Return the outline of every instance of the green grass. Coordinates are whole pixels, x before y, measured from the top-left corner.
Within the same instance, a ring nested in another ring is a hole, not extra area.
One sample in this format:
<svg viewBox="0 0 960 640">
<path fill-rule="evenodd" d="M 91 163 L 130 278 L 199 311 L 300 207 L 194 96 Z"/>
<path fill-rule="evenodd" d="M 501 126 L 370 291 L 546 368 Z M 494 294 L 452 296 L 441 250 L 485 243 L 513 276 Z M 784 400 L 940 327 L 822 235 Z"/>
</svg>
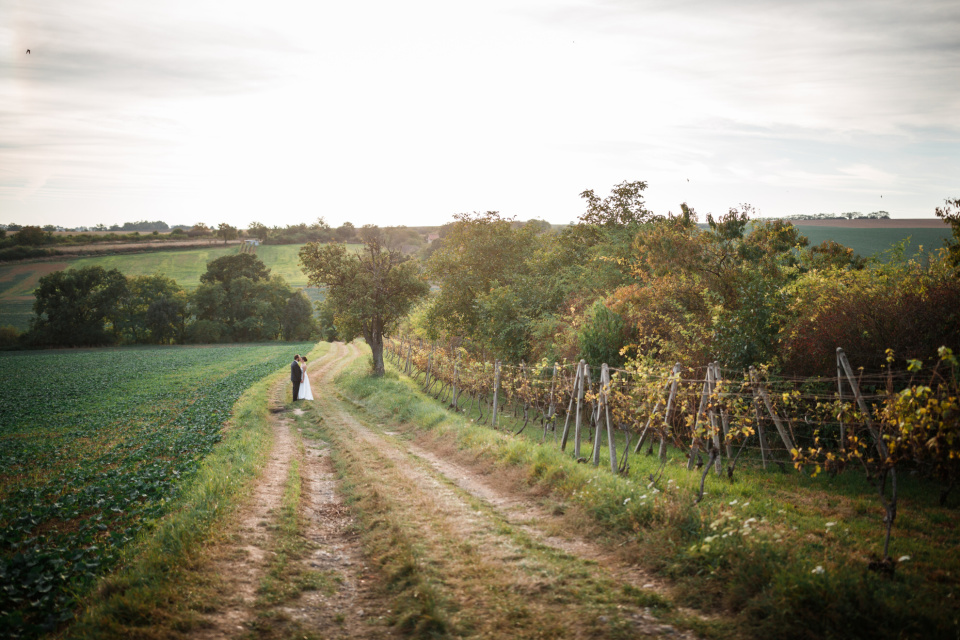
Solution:
<svg viewBox="0 0 960 640">
<path fill-rule="evenodd" d="M 200 277 L 206 270 L 207 263 L 222 256 L 236 254 L 239 249 L 235 246 L 230 246 L 176 251 L 168 251 L 88 257 L 80 258 L 72 262 L 70 266 L 76 268 L 85 266 L 98 265 L 108 269 L 116 268 L 127 276 L 161 274 L 171 277 L 186 289 L 194 289 L 199 285 Z M 273 274 L 280 275 L 293 287 L 302 287 L 307 285 L 307 279 L 298 266 L 300 245 L 271 245 L 258 247 L 256 256 L 269 268 Z"/>
<path fill-rule="evenodd" d="M 796 472 L 764 471 L 754 464 L 741 464 L 732 481 L 708 476 L 706 497 L 698 507 L 693 504 L 699 474 L 686 471 L 684 452 L 673 451 L 661 481 L 651 487 L 648 476 L 656 470 L 653 457 L 633 456 L 628 478 L 615 476 L 606 468 L 574 463 L 569 450 L 562 454 L 554 444 L 538 445 L 541 433 L 535 425 L 517 437 L 472 424 L 475 415 L 453 415 L 393 371 L 379 381 L 352 370 L 337 379 L 348 396 L 361 399 L 366 409 L 382 421 L 405 426 L 426 437 L 451 442 L 490 468 L 511 467 L 522 469 L 529 483 L 549 492 L 563 509 L 578 512 L 605 532 L 613 545 L 627 545 L 643 564 L 672 579 L 679 604 L 733 615 L 738 634 L 750 637 L 824 638 L 937 637 L 958 632 L 960 581 L 960 518 L 954 509 L 938 507 L 936 490 L 909 477 L 902 479 L 900 517 L 894 530 L 893 557 L 908 556 L 891 580 L 866 570 L 867 559 L 880 550 L 882 516 L 872 488 L 855 469 L 832 478 L 813 478 Z M 520 425 L 506 416 L 503 430 L 515 430 Z M 731 629 L 699 629 L 716 637 Z M 710 525 L 722 519 L 716 530 Z"/>
<path fill-rule="evenodd" d="M 291 352 L 308 350 L 309 344 L 280 344 L 205 348 L 174 347 L 0 354 L 0 499 L 0 626 L 15 630 L 21 637 L 33 637 L 70 620 L 78 597 L 88 592 L 100 577 L 122 563 L 127 549 L 137 540 L 149 535 L 164 516 L 176 510 L 210 455 L 225 436 L 223 426 L 238 399 L 250 385 L 287 364 Z M 164 541 L 165 548 L 173 554 L 177 543 Z M 232 483 L 229 473 L 217 482 Z"/>
</svg>

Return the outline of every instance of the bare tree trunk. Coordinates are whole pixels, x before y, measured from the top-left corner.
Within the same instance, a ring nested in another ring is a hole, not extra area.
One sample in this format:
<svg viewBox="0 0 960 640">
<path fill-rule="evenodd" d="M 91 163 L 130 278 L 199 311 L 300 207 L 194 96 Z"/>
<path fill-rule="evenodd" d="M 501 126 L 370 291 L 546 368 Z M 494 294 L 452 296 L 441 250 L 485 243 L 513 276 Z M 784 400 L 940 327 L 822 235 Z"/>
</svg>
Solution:
<svg viewBox="0 0 960 640">
<path fill-rule="evenodd" d="M 372 372 L 373 376 L 378 377 L 383 376 L 385 372 L 383 357 L 383 339 L 382 332 L 375 327 L 370 330 L 365 332 L 364 338 L 370 347 L 372 352 L 373 362 L 373 368 Z"/>
</svg>

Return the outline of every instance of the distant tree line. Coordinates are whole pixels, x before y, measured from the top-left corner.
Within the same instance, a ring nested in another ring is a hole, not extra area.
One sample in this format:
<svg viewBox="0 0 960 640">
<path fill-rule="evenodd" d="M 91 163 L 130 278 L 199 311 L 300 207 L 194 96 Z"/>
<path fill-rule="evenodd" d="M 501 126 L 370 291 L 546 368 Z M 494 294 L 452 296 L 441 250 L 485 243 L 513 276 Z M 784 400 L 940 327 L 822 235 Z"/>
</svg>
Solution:
<svg viewBox="0 0 960 640">
<path fill-rule="evenodd" d="M 830 213 L 804 214 L 795 214 L 783 216 L 781 219 L 790 220 L 839 220 L 844 219 L 848 220 L 859 219 L 890 219 L 890 213 L 883 210 L 864 214 L 860 212 Z"/>
<path fill-rule="evenodd" d="M 161 221 L 150 222 L 144 221 L 108 227 L 101 225 L 88 229 L 67 231 L 52 225 L 41 226 L 12 224 L 0 225 L 0 261 L 20 260 L 57 254 L 56 247 L 91 244 L 132 243 L 205 239 L 212 241 L 221 240 L 225 243 L 237 239 L 255 239 L 264 244 L 276 245 L 336 242 L 359 243 L 358 229 L 349 221 L 335 228 L 327 224 L 322 217 L 313 223 L 269 227 L 254 220 L 245 230 L 223 222 L 213 227 L 201 221 L 191 226 L 183 225 L 170 226 Z M 428 233 L 405 227 L 384 227 L 384 237 L 391 247 L 408 254 L 414 253 L 428 243 Z"/>
<path fill-rule="evenodd" d="M 275 275 L 254 255 L 239 254 L 221 257 L 210 262 L 196 290 L 190 294 L 173 280 L 162 275 L 125 277 L 119 270 L 92 266 L 55 272 L 42 277 L 35 292 L 34 315 L 29 330 L 18 336 L 7 327 L 0 334 L 0 346 L 51 347 L 96 346 L 119 344 L 154 344 L 240 342 L 282 340 L 297 341 L 319 336 L 319 328 L 310 302 L 301 291 L 294 291 L 281 276 Z"/>
</svg>

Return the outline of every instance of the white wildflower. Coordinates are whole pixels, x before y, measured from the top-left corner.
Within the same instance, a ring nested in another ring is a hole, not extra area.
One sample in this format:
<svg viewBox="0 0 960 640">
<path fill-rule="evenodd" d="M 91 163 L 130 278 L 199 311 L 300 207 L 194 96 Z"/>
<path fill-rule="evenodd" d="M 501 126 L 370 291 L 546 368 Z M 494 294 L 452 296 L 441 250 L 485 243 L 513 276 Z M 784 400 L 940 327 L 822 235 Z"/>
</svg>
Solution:
<svg viewBox="0 0 960 640">
<path fill-rule="evenodd" d="M 837 523 L 835 522 L 827 522 L 825 526 L 828 528 L 830 528 L 836 526 Z"/>
<path fill-rule="evenodd" d="M 912 560 L 910 555 L 903 555 L 905 556 L 901 556 L 898 560 L 898 562 L 904 562 Z"/>
<path fill-rule="evenodd" d="M 823 567 L 818 565 L 818 566 L 813 569 L 811 573 L 819 575 L 824 573 L 824 569 Z"/>
<path fill-rule="evenodd" d="M 736 505 L 738 502 L 738 500 L 736 499 L 730 502 L 729 503 L 730 506 Z"/>
<path fill-rule="evenodd" d="M 631 497 L 630 499 L 629 497 L 624 500 L 623 504 L 626 505 L 631 501 Z"/>
</svg>

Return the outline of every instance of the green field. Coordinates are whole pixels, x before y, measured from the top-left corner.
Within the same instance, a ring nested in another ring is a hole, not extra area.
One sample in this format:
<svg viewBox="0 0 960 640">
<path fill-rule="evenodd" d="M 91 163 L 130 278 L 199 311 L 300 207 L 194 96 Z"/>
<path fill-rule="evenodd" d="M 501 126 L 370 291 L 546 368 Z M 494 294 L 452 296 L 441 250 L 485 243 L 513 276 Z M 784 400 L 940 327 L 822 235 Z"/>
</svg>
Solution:
<svg viewBox="0 0 960 640">
<path fill-rule="evenodd" d="M 910 241 L 906 252 L 908 256 L 916 254 L 922 245 L 924 252 L 932 251 L 944 247 L 944 241 L 951 237 L 950 229 L 946 227 L 941 229 L 931 228 L 893 228 L 865 229 L 832 227 L 798 226 L 801 233 L 809 239 L 811 246 L 817 245 L 826 240 L 831 240 L 852 248 L 863 257 L 877 255 L 884 260 L 883 252 L 887 251 L 895 244 L 909 237 Z"/>
<path fill-rule="evenodd" d="M 73 606 L 97 578 L 116 564 L 121 550 L 176 505 L 177 498 L 208 453 L 221 440 L 223 425 L 237 399 L 250 385 L 287 364 L 292 353 L 310 351 L 309 343 L 279 343 L 208 348 L 166 347 L 0 354 L 0 533 L 0 627 L 8 637 L 29 637 L 53 628 L 71 617 Z"/>
<path fill-rule="evenodd" d="M 184 251 L 158 252 L 80 258 L 71 263 L 70 267 L 80 267 L 98 265 L 107 269 L 116 268 L 127 276 L 148 275 L 160 273 L 174 279 L 186 289 L 194 289 L 199 285 L 200 277 L 206 270 L 207 263 L 222 256 L 235 254 L 239 251 L 235 245 L 222 248 L 208 248 Z M 293 287 L 305 287 L 308 279 L 298 267 L 300 245 L 275 245 L 258 247 L 256 256 L 263 261 L 273 274 L 280 275 Z"/>
<path fill-rule="evenodd" d="M 0 265 L 0 326 L 11 325 L 21 330 L 27 330 L 32 313 L 33 293 L 41 277 L 53 271 L 96 265 L 109 269 L 117 268 L 127 276 L 162 274 L 172 278 L 189 291 L 197 287 L 208 262 L 225 255 L 236 254 L 238 250 L 236 246 L 219 248 L 209 248 L 87 257 L 51 262 L 34 262 Z M 322 298 L 322 293 L 314 288 L 306 288 L 307 278 L 298 265 L 300 245 L 272 245 L 258 247 L 257 255 L 273 273 L 282 276 L 293 288 L 303 288 L 312 302 Z M 347 245 L 355 250 L 361 245 Z"/>
</svg>

